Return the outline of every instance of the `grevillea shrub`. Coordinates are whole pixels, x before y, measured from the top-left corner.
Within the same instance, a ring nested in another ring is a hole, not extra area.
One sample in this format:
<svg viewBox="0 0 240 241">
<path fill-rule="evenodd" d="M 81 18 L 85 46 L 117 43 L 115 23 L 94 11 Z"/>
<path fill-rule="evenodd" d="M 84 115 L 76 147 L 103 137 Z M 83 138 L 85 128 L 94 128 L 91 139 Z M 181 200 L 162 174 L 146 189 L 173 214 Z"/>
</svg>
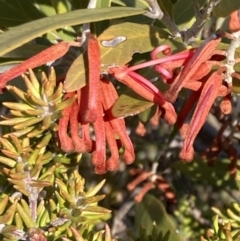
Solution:
<svg viewBox="0 0 240 241">
<path fill-rule="evenodd" d="M 26 1 L 0 0 L 0 88 L 1 92 L 0 183 L 0 239 L 6 241 L 24 240 L 33 241 L 84 241 L 139 240 L 143 241 L 218 240 L 232 241 L 239 240 L 239 145 L 240 141 L 239 130 L 240 33 L 240 4 L 235 0 L 208 0 L 204 1 L 186 0 L 152 0 L 138 1 L 64 0 L 30 0 Z"/>
</svg>

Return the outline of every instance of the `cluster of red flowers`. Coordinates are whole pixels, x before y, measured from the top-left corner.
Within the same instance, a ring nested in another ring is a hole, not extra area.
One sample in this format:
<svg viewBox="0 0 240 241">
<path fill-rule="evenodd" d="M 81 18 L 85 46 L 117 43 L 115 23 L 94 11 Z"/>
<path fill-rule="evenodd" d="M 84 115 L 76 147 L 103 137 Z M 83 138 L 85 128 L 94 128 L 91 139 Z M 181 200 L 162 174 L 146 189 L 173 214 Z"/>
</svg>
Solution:
<svg viewBox="0 0 240 241">
<path fill-rule="evenodd" d="M 74 103 L 63 111 L 64 116 L 59 122 L 59 135 L 60 145 L 63 151 L 68 152 L 76 151 L 80 153 L 87 152 L 92 153 L 92 163 L 95 168 L 95 172 L 99 174 L 105 173 L 107 170 L 112 171 L 117 169 L 119 164 L 119 150 L 122 146 L 124 148 L 123 159 L 125 163 L 130 164 L 134 161 L 135 157 L 133 145 L 127 133 L 124 119 L 119 119 L 113 118 L 110 111 L 118 96 L 114 86 L 107 78 L 103 76 L 100 79 L 100 51 L 97 39 L 91 37 L 88 41 L 88 57 L 90 69 L 89 76 L 89 80 L 86 86 L 77 91 L 77 93 L 70 93 L 66 94 L 66 98 L 69 98 L 76 94 L 78 98 Z M 93 126 L 95 137 L 95 141 L 92 140 L 90 133 L 90 125 Z M 107 144 L 111 153 L 109 158 L 106 157 L 106 146 Z"/>
<path fill-rule="evenodd" d="M 141 64 L 129 67 L 125 66 L 121 67 L 116 66 L 109 68 L 109 75 L 113 76 L 119 81 L 126 85 L 144 98 L 157 104 L 158 108 L 159 117 L 163 118 L 168 124 L 172 125 L 176 123 L 184 140 L 183 148 L 180 154 L 180 158 L 186 161 L 192 161 L 194 153 L 193 144 L 198 133 L 206 120 L 208 114 L 216 98 L 220 96 L 224 98 L 220 106 L 223 113 L 228 115 L 231 111 L 231 92 L 232 84 L 224 81 L 224 75 L 227 70 L 223 63 L 219 61 L 225 59 L 225 51 L 216 49 L 221 40 L 221 33 L 216 33 L 204 42 L 199 48 L 187 50 L 171 55 L 171 51 L 170 47 L 166 45 L 157 47 L 152 53 L 152 60 L 146 62 Z M 134 153 L 133 146 L 127 134 L 125 124 L 123 119 L 112 118 L 111 108 L 118 97 L 117 92 L 111 82 L 104 77 L 100 78 L 100 70 L 95 66 L 100 66 L 100 50 L 96 39 L 90 37 L 88 46 L 89 72 L 89 82 L 85 87 L 78 91 L 78 101 L 64 111 L 64 118 L 60 120 L 60 126 L 59 135 L 62 149 L 65 151 L 92 152 L 92 162 L 97 173 L 103 173 L 108 170 L 116 170 L 118 166 L 119 152 L 118 153 L 119 146 L 123 146 L 125 151 L 123 157 L 124 161 L 129 164 L 134 160 Z M 155 66 L 155 70 L 161 73 L 163 81 L 169 85 L 169 89 L 165 93 L 161 93 L 158 88 L 149 81 L 134 71 L 150 66 Z M 173 105 L 183 87 L 193 91 L 180 112 L 176 113 Z M 94 143 L 89 136 L 89 124 L 93 125 L 96 138 Z M 106 161 L 106 141 L 111 152 L 111 157 Z M 185 123 L 186 119 L 194 108 L 194 111 L 190 123 Z M 161 58 L 156 57 L 160 51 L 166 55 Z M 70 124 L 71 139 L 68 135 L 68 121 Z M 78 123 L 81 123 L 80 135 L 79 133 Z M 73 94 L 67 94 L 68 97 Z"/>
<path fill-rule="evenodd" d="M 180 154 L 180 158 L 186 161 L 192 161 L 194 153 L 193 144 L 196 137 L 204 123 L 211 108 L 214 102 L 217 97 L 222 97 L 222 101 L 220 106 L 221 110 L 225 115 L 231 113 L 231 96 L 232 84 L 224 80 L 225 75 L 229 74 L 228 70 L 222 61 L 226 58 L 226 51 L 217 49 L 222 37 L 222 33 L 218 32 L 205 41 L 200 47 L 182 51 L 173 55 L 169 46 L 165 45 L 157 47 L 152 53 L 151 60 L 141 64 L 133 66 L 113 66 L 108 70 L 108 74 L 129 87 L 144 98 L 158 105 L 157 116 L 162 118 L 170 125 L 177 124 L 181 135 L 184 141 L 182 150 Z M 88 43 L 89 82 L 84 87 L 73 93 L 64 94 L 66 99 L 77 95 L 76 101 L 70 106 L 63 110 L 63 116 L 59 122 L 59 129 L 58 133 L 60 146 L 64 152 L 77 152 L 81 153 L 86 152 L 92 153 L 92 162 L 95 168 L 95 173 L 103 173 L 117 169 L 119 164 L 119 149 L 124 148 L 123 159 L 127 164 L 133 163 L 135 157 L 133 145 L 127 133 L 124 119 L 114 118 L 110 110 L 118 97 L 118 95 L 112 83 L 108 80 L 107 76 L 102 76 L 100 71 L 101 57 L 99 45 L 97 39 L 89 36 Z M 78 44 L 62 42 L 43 51 L 10 70 L 0 75 L 0 88 L 4 88 L 8 81 L 24 72 L 29 68 L 33 68 L 56 59 L 64 55 L 72 45 Z M 169 85 L 169 89 L 165 93 L 161 93 L 159 89 L 153 84 L 135 71 L 149 66 L 154 66 L 156 71 L 160 73 L 164 82 Z M 191 90 L 191 94 L 178 114 L 176 113 L 173 105 L 177 98 L 180 91 L 184 88 Z M 230 26 L 233 30 L 240 30 L 240 23 L 236 22 L 236 16 L 232 13 L 231 17 Z M 240 79 L 240 75 L 234 72 L 231 76 Z M 194 109 L 190 122 L 187 118 L 192 112 Z M 95 140 L 92 136 L 91 126 L 94 130 Z M 107 145 L 111 154 L 107 158 Z M 160 58 L 157 56 L 160 51 L 164 55 Z M 235 62 L 239 62 L 238 58 Z"/>
<path fill-rule="evenodd" d="M 172 124 L 177 123 L 181 135 L 184 139 L 184 143 L 180 155 L 181 159 L 188 161 L 192 161 L 194 153 L 193 143 L 198 133 L 206 120 L 208 114 L 215 100 L 219 96 L 224 97 L 220 106 L 223 113 L 228 114 L 231 110 L 231 104 L 230 100 L 231 94 L 231 83 L 227 83 L 223 81 L 226 69 L 223 63 L 216 60 L 225 58 L 225 51 L 216 49 L 221 40 L 220 34 L 215 34 L 203 43 L 199 48 L 187 50 L 170 56 L 172 50 L 167 46 L 161 46 L 155 49 L 152 53 L 153 60 L 146 62 L 142 64 L 130 67 L 115 67 L 110 69 L 110 73 L 117 79 L 131 88 L 139 94 L 148 100 L 158 104 L 160 111 L 160 115 L 167 123 Z M 168 90 L 162 94 L 154 85 L 134 71 L 154 64 L 156 71 L 160 72 L 164 81 L 170 86 Z M 177 115 L 172 105 L 176 100 L 182 88 L 189 89 L 193 91 L 180 112 Z M 190 122 L 184 123 L 189 114 L 195 106 L 195 109 Z M 158 51 L 162 51 L 168 55 L 161 58 L 156 58 Z M 180 71 L 178 69 L 182 67 Z"/>
</svg>

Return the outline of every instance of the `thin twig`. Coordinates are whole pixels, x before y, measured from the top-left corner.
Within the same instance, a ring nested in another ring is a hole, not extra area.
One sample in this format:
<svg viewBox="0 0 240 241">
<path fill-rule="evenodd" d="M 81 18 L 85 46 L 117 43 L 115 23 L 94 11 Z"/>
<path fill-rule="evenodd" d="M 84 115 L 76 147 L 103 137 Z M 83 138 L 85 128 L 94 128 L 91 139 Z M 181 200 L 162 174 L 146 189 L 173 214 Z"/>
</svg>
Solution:
<svg viewBox="0 0 240 241">
<path fill-rule="evenodd" d="M 208 5 L 202 13 L 200 9 L 199 11 L 199 7 L 196 1 L 197 0 L 193 0 L 195 13 L 196 15 L 196 20 L 190 28 L 185 31 L 182 31 L 182 38 L 184 43 L 187 44 L 188 44 L 191 39 L 196 37 L 197 35 L 202 29 L 205 23 L 212 12 L 213 11 L 213 7 L 217 5 L 218 4 L 220 0 L 210 0 Z M 198 9 L 198 13 L 196 12 Z"/>
<path fill-rule="evenodd" d="M 228 83 L 232 83 L 232 77 L 231 75 L 235 72 L 234 68 L 235 62 L 235 53 L 236 49 L 240 46 L 240 31 L 239 31 L 232 33 L 232 34 L 234 38 L 229 45 L 228 49 L 226 53 L 227 63 L 224 65 L 227 67 L 227 71 L 225 77 L 225 81 Z"/>
<path fill-rule="evenodd" d="M 150 9 L 150 11 L 146 12 L 144 15 L 148 17 L 153 19 L 157 19 L 161 21 L 168 29 L 173 35 L 175 37 L 180 37 L 181 35 L 177 25 L 175 23 L 173 19 L 169 16 L 165 14 L 164 13 L 161 9 L 157 1 L 158 0 L 146 0 L 146 2 L 148 2 Z"/>
</svg>

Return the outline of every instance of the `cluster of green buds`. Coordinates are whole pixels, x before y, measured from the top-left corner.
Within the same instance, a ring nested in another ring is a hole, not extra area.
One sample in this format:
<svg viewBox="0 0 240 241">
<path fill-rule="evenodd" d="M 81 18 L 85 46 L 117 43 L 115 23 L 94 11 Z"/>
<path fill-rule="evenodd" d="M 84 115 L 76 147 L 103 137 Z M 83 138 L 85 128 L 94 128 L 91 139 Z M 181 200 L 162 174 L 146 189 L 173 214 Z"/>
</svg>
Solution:
<svg viewBox="0 0 240 241">
<path fill-rule="evenodd" d="M 202 236 L 200 240 L 203 241 L 239 241 L 240 239 L 239 232 L 238 230 L 232 231 L 232 227 L 230 222 L 229 222 L 225 224 L 224 223 L 220 224 L 219 222 L 218 215 L 216 215 L 213 220 L 213 229 L 211 230 L 207 230 L 205 237 Z"/>
<path fill-rule="evenodd" d="M 1 116 L 4 120 L 0 121 L 0 125 L 4 126 L 12 126 L 13 130 L 7 133 L 3 136 L 6 137 L 10 135 L 8 134 L 13 134 L 18 137 L 25 135 L 30 138 L 35 137 L 41 136 L 44 132 L 48 133 L 50 130 L 54 131 L 58 131 L 58 126 L 56 122 L 61 116 L 61 111 L 73 103 L 76 98 L 75 96 L 64 101 L 62 100 L 63 94 L 63 85 L 61 82 L 57 83 L 55 71 L 52 67 L 50 71 L 48 78 L 43 71 L 40 83 L 33 71 L 29 68 L 29 77 L 26 75 L 22 75 L 23 78 L 27 87 L 27 91 L 25 92 L 18 88 L 10 85 L 6 86 L 7 89 L 21 100 L 17 103 L 11 102 L 5 102 L 2 104 L 10 109 L 10 115 Z"/>
</svg>

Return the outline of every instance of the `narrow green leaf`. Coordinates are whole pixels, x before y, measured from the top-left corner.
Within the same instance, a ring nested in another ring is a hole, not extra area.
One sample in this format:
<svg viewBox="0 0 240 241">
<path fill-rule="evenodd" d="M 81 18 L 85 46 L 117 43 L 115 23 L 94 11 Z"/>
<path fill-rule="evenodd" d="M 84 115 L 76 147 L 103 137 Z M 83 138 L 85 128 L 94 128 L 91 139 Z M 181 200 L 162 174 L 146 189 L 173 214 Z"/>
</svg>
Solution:
<svg viewBox="0 0 240 241">
<path fill-rule="evenodd" d="M 21 25 L 2 34 L 0 40 L 0 56 L 1 56 L 22 45 L 50 31 L 66 26 L 72 26 L 90 22 L 95 22 L 110 19 L 112 19 L 142 14 L 145 12 L 144 10 L 125 7 L 110 7 L 112 8 L 90 9 L 85 9 L 77 10 L 63 14 L 58 15 L 44 18 Z"/>
<path fill-rule="evenodd" d="M 23 220 L 25 224 L 28 228 L 35 227 L 35 225 L 32 219 L 28 213 L 24 210 L 22 206 L 18 203 L 17 206 L 17 210 L 19 214 Z"/>
<path fill-rule="evenodd" d="M 9 200 L 9 196 L 6 195 L 5 197 L 1 197 L 0 204 L 0 215 L 2 215 L 6 208 Z"/>
<path fill-rule="evenodd" d="M 97 192 L 98 194 L 98 190 L 99 192 L 103 186 L 104 185 L 106 180 L 105 179 L 103 180 L 95 186 L 92 188 L 87 192 L 86 191 L 85 197 L 88 198 L 86 197 L 91 197 L 95 195 Z"/>
<path fill-rule="evenodd" d="M 83 215 L 86 215 L 90 213 L 92 215 L 97 214 L 95 215 L 101 214 L 110 213 L 111 211 L 105 208 L 98 206 L 87 206 L 83 211 Z"/>
<path fill-rule="evenodd" d="M 57 14 L 67 13 L 65 12 L 70 12 L 72 7 L 70 1 L 68 0 L 50 0 L 52 4 L 52 6 L 56 9 L 54 10 L 58 13 Z"/>
<path fill-rule="evenodd" d="M 35 0 L 35 6 L 46 16 L 53 16 L 57 14 L 57 13 L 52 4 L 50 3 L 53 1 L 45 0 Z"/>
<path fill-rule="evenodd" d="M 16 165 L 16 161 L 15 161 L 11 159 L 6 157 L 0 156 L 0 163 L 4 164 L 12 168 Z"/>
</svg>

